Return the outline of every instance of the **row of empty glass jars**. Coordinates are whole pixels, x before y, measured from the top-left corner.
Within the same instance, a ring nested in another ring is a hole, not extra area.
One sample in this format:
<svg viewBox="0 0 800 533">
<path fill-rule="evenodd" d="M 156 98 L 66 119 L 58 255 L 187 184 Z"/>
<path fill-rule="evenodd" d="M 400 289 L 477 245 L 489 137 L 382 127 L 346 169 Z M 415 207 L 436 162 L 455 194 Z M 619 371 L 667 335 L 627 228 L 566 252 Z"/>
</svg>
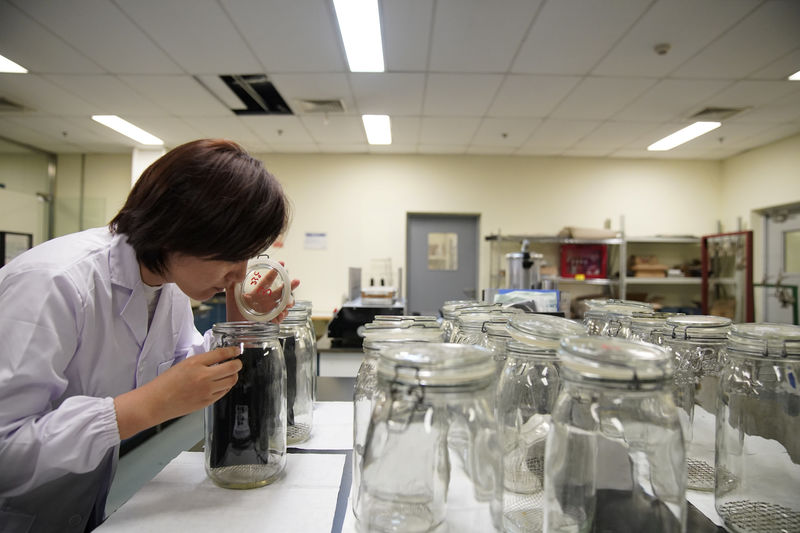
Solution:
<svg viewBox="0 0 800 533">
<path fill-rule="evenodd" d="M 311 436 L 313 417 L 314 361 L 316 357 L 316 340 L 313 331 L 309 326 L 308 311 L 305 306 L 296 306 L 289 309 L 287 316 L 280 324 L 278 337 L 281 345 L 285 362 L 287 378 L 286 394 L 287 398 L 287 444 L 297 444 L 305 441 Z"/>
<path fill-rule="evenodd" d="M 662 345 L 672 353 L 675 369 L 673 381 L 674 400 L 679 407 L 686 448 L 688 475 L 688 487 L 695 490 L 710 491 L 714 489 L 715 476 L 714 465 L 714 450 L 715 418 L 717 410 L 719 369 L 731 323 L 729 318 L 707 315 L 686 315 L 667 318 L 660 334 Z"/>
<path fill-rule="evenodd" d="M 737 533 L 800 531 L 800 383 L 800 327 L 782 324 L 737 324 L 732 326 L 726 346 L 726 354 L 720 377 L 720 400 L 716 429 L 716 472 L 715 509 L 728 529 Z"/>
<path fill-rule="evenodd" d="M 235 346 L 240 348 L 242 365 L 237 382 L 229 392 L 205 409 L 205 468 L 208 476 L 217 485 L 228 488 L 245 489 L 266 485 L 279 477 L 286 464 L 287 405 L 286 396 L 286 370 L 281 345 L 278 339 L 279 326 L 271 323 L 241 322 L 226 322 L 213 325 L 211 348 Z"/>
<path fill-rule="evenodd" d="M 627 318 L 638 312 L 653 313 L 653 305 L 642 302 L 614 299 L 601 300 L 600 299 L 586 300 L 587 309 L 584 315 L 584 323 L 589 335 L 600 335 L 612 337 L 626 337 L 623 327 Z"/>
<path fill-rule="evenodd" d="M 513 316 L 524 313 L 521 309 L 498 306 L 493 306 L 482 310 L 462 309 L 457 315 L 455 319 L 455 325 L 449 342 L 464 344 L 481 345 L 485 343 L 486 337 L 486 332 L 484 326 L 489 323 L 505 323 Z"/>
<path fill-rule="evenodd" d="M 362 332 L 364 339 L 362 344 L 364 357 L 357 374 L 354 392 L 354 427 L 352 493 L 351 501 L 354 513 L 358 513 L 357 502 L 358 489 L 360 482 L 366 437 L 373 406 L 373 402 L 377 389 L 377 371 L 379 352 L 392 346 L 409 342 L 428 343 L 443 341 L 441 329 L 428 321 L 417 323 L 409 316 L 408 319 L 383 322 L 374 322 L 366 325 Z"/>
<path fill-rule="evenodd" d="M 360 531 L 425 532 L 433 530 L 446 521 L 450 531 L 492 531 L 501 527 L 502 469 L 496 422 L 493 411 L 495 386 L 495 366 L 489 351 L 479 346 L 438 343 L 414 343 L 380 351 L 378 366 L 378 390 L 365 442 L 362 475 L 355 499 Z M 468 437 L 469 478 L 461 469 L 452 468 L 447 445 L 448 434 L 454 426 L 466 428 Z"/>
<path fill-rule="evenodd" d="M 672 364 L 670 355 L 663 348 L 622 339 L 583 336 L 563 338 L 558 353 L 560 367 L 561 389 L 552 414 L 552 426 L 546 442 L 544 473 L 544 531 L 551 533 L 598 532 L 658 532 L 683 533 L 686 529 L 686 470 L 683 441 L 677 409 L 671 395 Z"/>
<path fill-rule="evenodd" d="M 504 486 L 503 503 L 503 529 L 508 532 L 537 532 L 542 531 L 544 499 L 544 462 L 546 438 L 551 426 L 551 414 L 559 389 L 559 373 L 556 353 L 560 340 L 568 336 L 585 335 L 585 327 L 577 322 L 556 316 L 528 314 L 513 317 L 506 326 L 510 338 L 504 346 L 505 364 L 499 378 L 497 394 L 497 415 L 503 451 Z"/>
</svg>

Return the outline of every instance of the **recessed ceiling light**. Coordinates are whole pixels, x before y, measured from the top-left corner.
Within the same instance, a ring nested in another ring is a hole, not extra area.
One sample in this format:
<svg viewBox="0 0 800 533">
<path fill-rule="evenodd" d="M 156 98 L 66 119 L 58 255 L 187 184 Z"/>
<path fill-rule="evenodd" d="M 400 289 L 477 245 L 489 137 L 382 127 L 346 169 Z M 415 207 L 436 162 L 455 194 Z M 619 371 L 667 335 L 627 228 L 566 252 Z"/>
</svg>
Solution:
<svg viewBox="0 0 800 533">
<path fill-rule="evenodd" d="M 26 68 L 5 57 L 0 54 L 0 72 L 9 73 L 27 73 L 28 71 Z"/>
<path fill-rule="evenodd" d="M 789 80 L 794 81 L 800 81 L 800 71 L 798 71 L 788 77 Z"/>
<path fill-rule="evenodd" d="M 702 121 L 693 123 L 693 124 L 675 132 L 648 146 L 648 151 L 664 151 L 669 150 L 711 131 L 721 126 L 721 122 L 708 122 Z"/>
<path fill-rule="evenodd" d="M 163 145 L 164 141 L 156 137 L 142 129 L 126 121 L 115 115 L 93 115 L 92 119 L 144 145 Z"/>
<path fill-rule="evenodd" d="M 384 64 L 379 12 L 377 0 L 333 0 L 335 11 L 341 34 L 350 70 L 354 72 L 384 72 Z"/>
<path fill-rule="evenodd" d="M 390 117 L 387 115 L 362 115 L 362 121 L 364 125 L 369 145 L 388 145 L 392 143 Z"/>
</svg>

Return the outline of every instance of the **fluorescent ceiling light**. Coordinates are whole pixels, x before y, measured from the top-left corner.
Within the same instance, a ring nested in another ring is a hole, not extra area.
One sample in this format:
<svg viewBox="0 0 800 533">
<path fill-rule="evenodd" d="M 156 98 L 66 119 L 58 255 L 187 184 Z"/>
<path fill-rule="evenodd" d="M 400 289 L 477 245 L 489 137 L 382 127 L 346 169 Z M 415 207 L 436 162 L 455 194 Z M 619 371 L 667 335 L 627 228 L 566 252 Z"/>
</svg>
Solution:
<svg viewBox="0 0 800 533">
<path fill-rule="evenodd" d="M 390 117 L 387 115 L 362 115 L 362 119 L 369 144 L 374 145 L 388 145 L 392 143 Z"/>
<path fill-rule="evenodd" d="M 334 6 L 350 70 L 354 72 L 384 72 L 384 64 L 379 12 L 377 0 L 333 0 Z"/>
<path fill-rule="evenodd" d="M 800 81 L 800 71 L 798 71 L 788 77 L 789 80 L 794 81 Z"/>
<path fill-rule="evenodd" d="M 115 115 L 93 115 L 92 119 L 144 145 L 163 145 L 164 141 Z"/>
<path fill-rule="evenodd" d="M 646 148 L 650 151 L 665 151 L 673 148 L 711 131 L 721 126 L 721 122 L 706 122 L 702 121 L 693 123 L 693 124 L 675 132 L 652 144 Z"/>
<path fill-rule="evenodd" d="M 20 65 L 1 55 L 0 56 L 0 72 L 9 73 L 26 73 L 29 71 Z"/>
</svg>

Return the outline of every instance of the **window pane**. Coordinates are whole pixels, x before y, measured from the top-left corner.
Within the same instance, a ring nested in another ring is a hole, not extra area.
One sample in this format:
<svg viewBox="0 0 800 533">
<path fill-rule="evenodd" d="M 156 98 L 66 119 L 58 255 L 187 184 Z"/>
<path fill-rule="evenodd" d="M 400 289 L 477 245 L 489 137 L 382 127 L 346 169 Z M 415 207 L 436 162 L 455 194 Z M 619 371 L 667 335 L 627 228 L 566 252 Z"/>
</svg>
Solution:
<svg viewBox="0 0 800 533">
<path fill-rule="evenodd" d="M 428 233 L 428 270 L 446 270 L 453 271 L 458 270 L 458 233 Z"/>
<path fill-rule="evenodd" d="M 800 230 L 796 230 L 794 231 L 789 231 L 784 233 L 784 271 L 788 273 L 800 273 Z"/>
</svg>

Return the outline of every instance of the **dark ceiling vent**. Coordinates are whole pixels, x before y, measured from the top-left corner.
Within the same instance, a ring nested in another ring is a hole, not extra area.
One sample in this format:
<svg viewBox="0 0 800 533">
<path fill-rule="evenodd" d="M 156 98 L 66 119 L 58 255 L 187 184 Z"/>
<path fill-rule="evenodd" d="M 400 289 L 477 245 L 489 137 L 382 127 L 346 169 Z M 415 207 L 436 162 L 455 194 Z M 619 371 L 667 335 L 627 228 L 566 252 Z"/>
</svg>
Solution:
<svg viewBox="0 0 800 533">
<path fill-rule="evenodd" d="M 734 108 L 712 107 L 708 107 L 688 117 L 697 121 L 714 121 L 719 122 L 729 118 L 743 111 L 748 108 Z"/>
<path fill-rule="evenodd" d="M 238 97 L 246 105 L 246 109 L 232 109 L 236 115 L 291 115 L 292 111 L 265 74 L 251 74 L 249 75 L 223 75 L 219 77 Z"/>
<path fill-rule="evenodd" d="M 0 97 L 0 112 L 19 112 L 24 111 L 24 107 L 1 96 Z"/>
</svg>

